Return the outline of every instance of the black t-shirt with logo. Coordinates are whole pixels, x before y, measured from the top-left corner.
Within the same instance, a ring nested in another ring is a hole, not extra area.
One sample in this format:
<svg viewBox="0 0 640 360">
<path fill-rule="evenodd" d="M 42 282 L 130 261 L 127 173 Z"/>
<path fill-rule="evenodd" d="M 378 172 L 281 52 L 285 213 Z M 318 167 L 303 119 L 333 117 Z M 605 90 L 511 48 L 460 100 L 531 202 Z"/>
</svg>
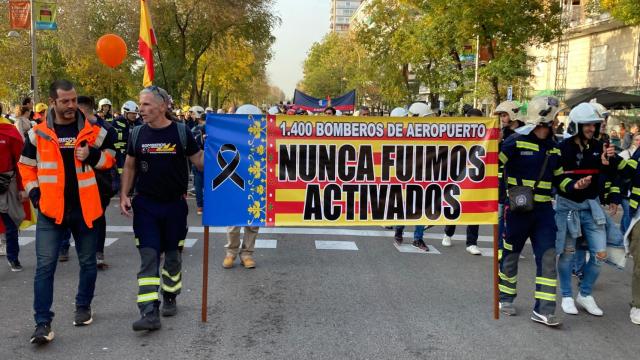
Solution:
<svg viewBox="0 0 640 360">
<path fill-rule="evenodd" d="M 148 126 L 143 126 L 134 145 L 130 140 L 127 147 L 127 154 L 136 158 L 136 193 L 160 201 L 174 201 L 186 195 L 188 183 L 188 158 L 200 150 L 191 132 L 186 131 L 186 154 L 180 141 L 176 123 L 172 122 L 169 126 L 159 129 L 155 129 Z"/>
<path fill-rule="evenodd" d="M 78 184 L 75 166 L 75 149 L 76 139 L 79 133 L 78 124 L 75 122 L 71 124 L 65 125 L 54 124 L 54 130 L 58 139 L 59 147 L 63 161 L 65 170 L 65 186 L 64 188 L 65 212 L 75 209 L 80 208 L 80 202 Z"/>
</svg>

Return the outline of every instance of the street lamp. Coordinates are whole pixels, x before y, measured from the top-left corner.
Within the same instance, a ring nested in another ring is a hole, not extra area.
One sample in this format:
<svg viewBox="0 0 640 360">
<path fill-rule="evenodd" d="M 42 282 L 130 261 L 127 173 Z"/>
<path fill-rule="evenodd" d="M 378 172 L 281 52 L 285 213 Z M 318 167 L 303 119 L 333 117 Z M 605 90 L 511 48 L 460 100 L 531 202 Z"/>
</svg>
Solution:
<svg viewBox="0 0 640 360">
<path fill-rule="evenodd" d="M 30 82 L 30 86 L 33 97 L 33 102 L 34 104 L 39 102 L 39 99 L 37 89 L 37 61 L 35 23 L 34 5 L 34 1 L 32 0 L 30 1 L 31 5 L 31 19 L 30 38 L 32 58 L 31 65 L 32 65 Z M 13 30 L 7 33 L 7 37 L 14 38 L 18 38 L 21 36 L 17 31 Z"/>
</svg>

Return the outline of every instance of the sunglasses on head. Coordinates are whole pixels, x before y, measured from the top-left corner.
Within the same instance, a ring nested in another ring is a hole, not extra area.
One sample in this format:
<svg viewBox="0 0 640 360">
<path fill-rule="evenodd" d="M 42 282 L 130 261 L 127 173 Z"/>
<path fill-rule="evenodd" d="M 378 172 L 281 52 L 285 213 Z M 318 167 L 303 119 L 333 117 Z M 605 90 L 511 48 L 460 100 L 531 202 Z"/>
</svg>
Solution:
<svg viewBox="0 0 640 360">
<path fill-rule="evenodd" d="M 145 90 L 148 90 L 155 94 L 159 95 L 163 100 L 165 102 L 169 101 L 168 100 L 162 92 L 163 89 L 155 85 L 151 85 L 153 86 L 146 87 Z"/>
</svg>

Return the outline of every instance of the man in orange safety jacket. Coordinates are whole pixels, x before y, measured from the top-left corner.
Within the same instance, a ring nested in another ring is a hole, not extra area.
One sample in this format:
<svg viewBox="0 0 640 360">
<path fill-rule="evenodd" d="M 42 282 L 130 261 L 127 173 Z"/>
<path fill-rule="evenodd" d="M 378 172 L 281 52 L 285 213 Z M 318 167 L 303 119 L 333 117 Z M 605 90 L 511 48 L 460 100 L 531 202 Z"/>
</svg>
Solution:
<svg viewBox="0 0 640 360">
<path fill-rule="evenodd" d="M 49 90 L 50 107 L 46 119 L 30 130 L 18 165 L 24 187 L 35 208 L 39 209 L 36 231 L 36 252 L 37 262 L 34 284 L 34 305 L 36 328 L 31 338 L 32 343 L 45 344 L 53 340 L 54 334 L 50 326 L 54 315 L 51 309 L 53 298 L 53 285 L 59 250 L 65 231 L 70 230 L 73 235 L 80 265 L 79 285 L 75 301 L 76 308 L 74 326 L 89 325 L 93 320 L 90 306 L 94 293 L 96 277 L 96 247 L 98 231 L 94 223 L 103 213 L 94 170 L 107 170 L 115 164 L 115 150 L 113 142 L 107 135 L 107 129 L 91 124 L 78 109 L 76 91 L 71 81 L 57 80 L 52 83 Z"/>
</svg>

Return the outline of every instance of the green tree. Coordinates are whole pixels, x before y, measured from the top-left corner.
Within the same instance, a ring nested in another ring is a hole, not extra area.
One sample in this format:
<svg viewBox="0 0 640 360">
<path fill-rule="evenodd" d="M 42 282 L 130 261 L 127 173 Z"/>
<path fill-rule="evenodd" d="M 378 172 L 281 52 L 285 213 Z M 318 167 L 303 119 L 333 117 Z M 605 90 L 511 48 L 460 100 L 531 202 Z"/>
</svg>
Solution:
<svg viewBox="0 0 640 360">
<path fill-rule="evenodd" d="M 602 9 L 610 12 L 614 18 L 616 18 L 622 21 L 628 25 L 636 25 L 640 24 L 640 1 L 636 0 L 600 0 L 600 4 Z"/>
<path fill-rule="evenodd" d="M 487 60 L 480 72 L 481 81 L 486 83 L 495 104 L 499 103 L 507 85 L 522 83 L 531 76 L 530 66 L 533 59 L 526 54 L 527 47 L 549 42 L 558 38 L 562 31 L 560 7 L 558 1 L 527 0 L 403 0 L 418 7 L 429 18 L 428 22 L 433 30 L 429 34 L 441 34 L 459 52 L 461 40 L 471 44 L 479 36 L 481 48 L 486 49 Z"/>
<path fill-rule="evenodd" d="M 274 40 L 271 31 L 280 20 L 271 14 L 271 0 L 212 0 L 208 1 L 192 0 L 157 0 L 152 3 L 152 14 L 164 67 L 171 70 L 166 76 L 166 86 L 170 91 L 191 103 L 203 103 L 204 85 L 200 71 L 204 69 L 214 70 L 210 67 L 201 67 L 200 63 L 207 52 L 215 49 L 217 44 L 226 39 L 228 35 L 249 41 L 255 50 L 261 50 L 264 57 L 264 65 L 270 56 L 269 49 Z"/>
</svg>

